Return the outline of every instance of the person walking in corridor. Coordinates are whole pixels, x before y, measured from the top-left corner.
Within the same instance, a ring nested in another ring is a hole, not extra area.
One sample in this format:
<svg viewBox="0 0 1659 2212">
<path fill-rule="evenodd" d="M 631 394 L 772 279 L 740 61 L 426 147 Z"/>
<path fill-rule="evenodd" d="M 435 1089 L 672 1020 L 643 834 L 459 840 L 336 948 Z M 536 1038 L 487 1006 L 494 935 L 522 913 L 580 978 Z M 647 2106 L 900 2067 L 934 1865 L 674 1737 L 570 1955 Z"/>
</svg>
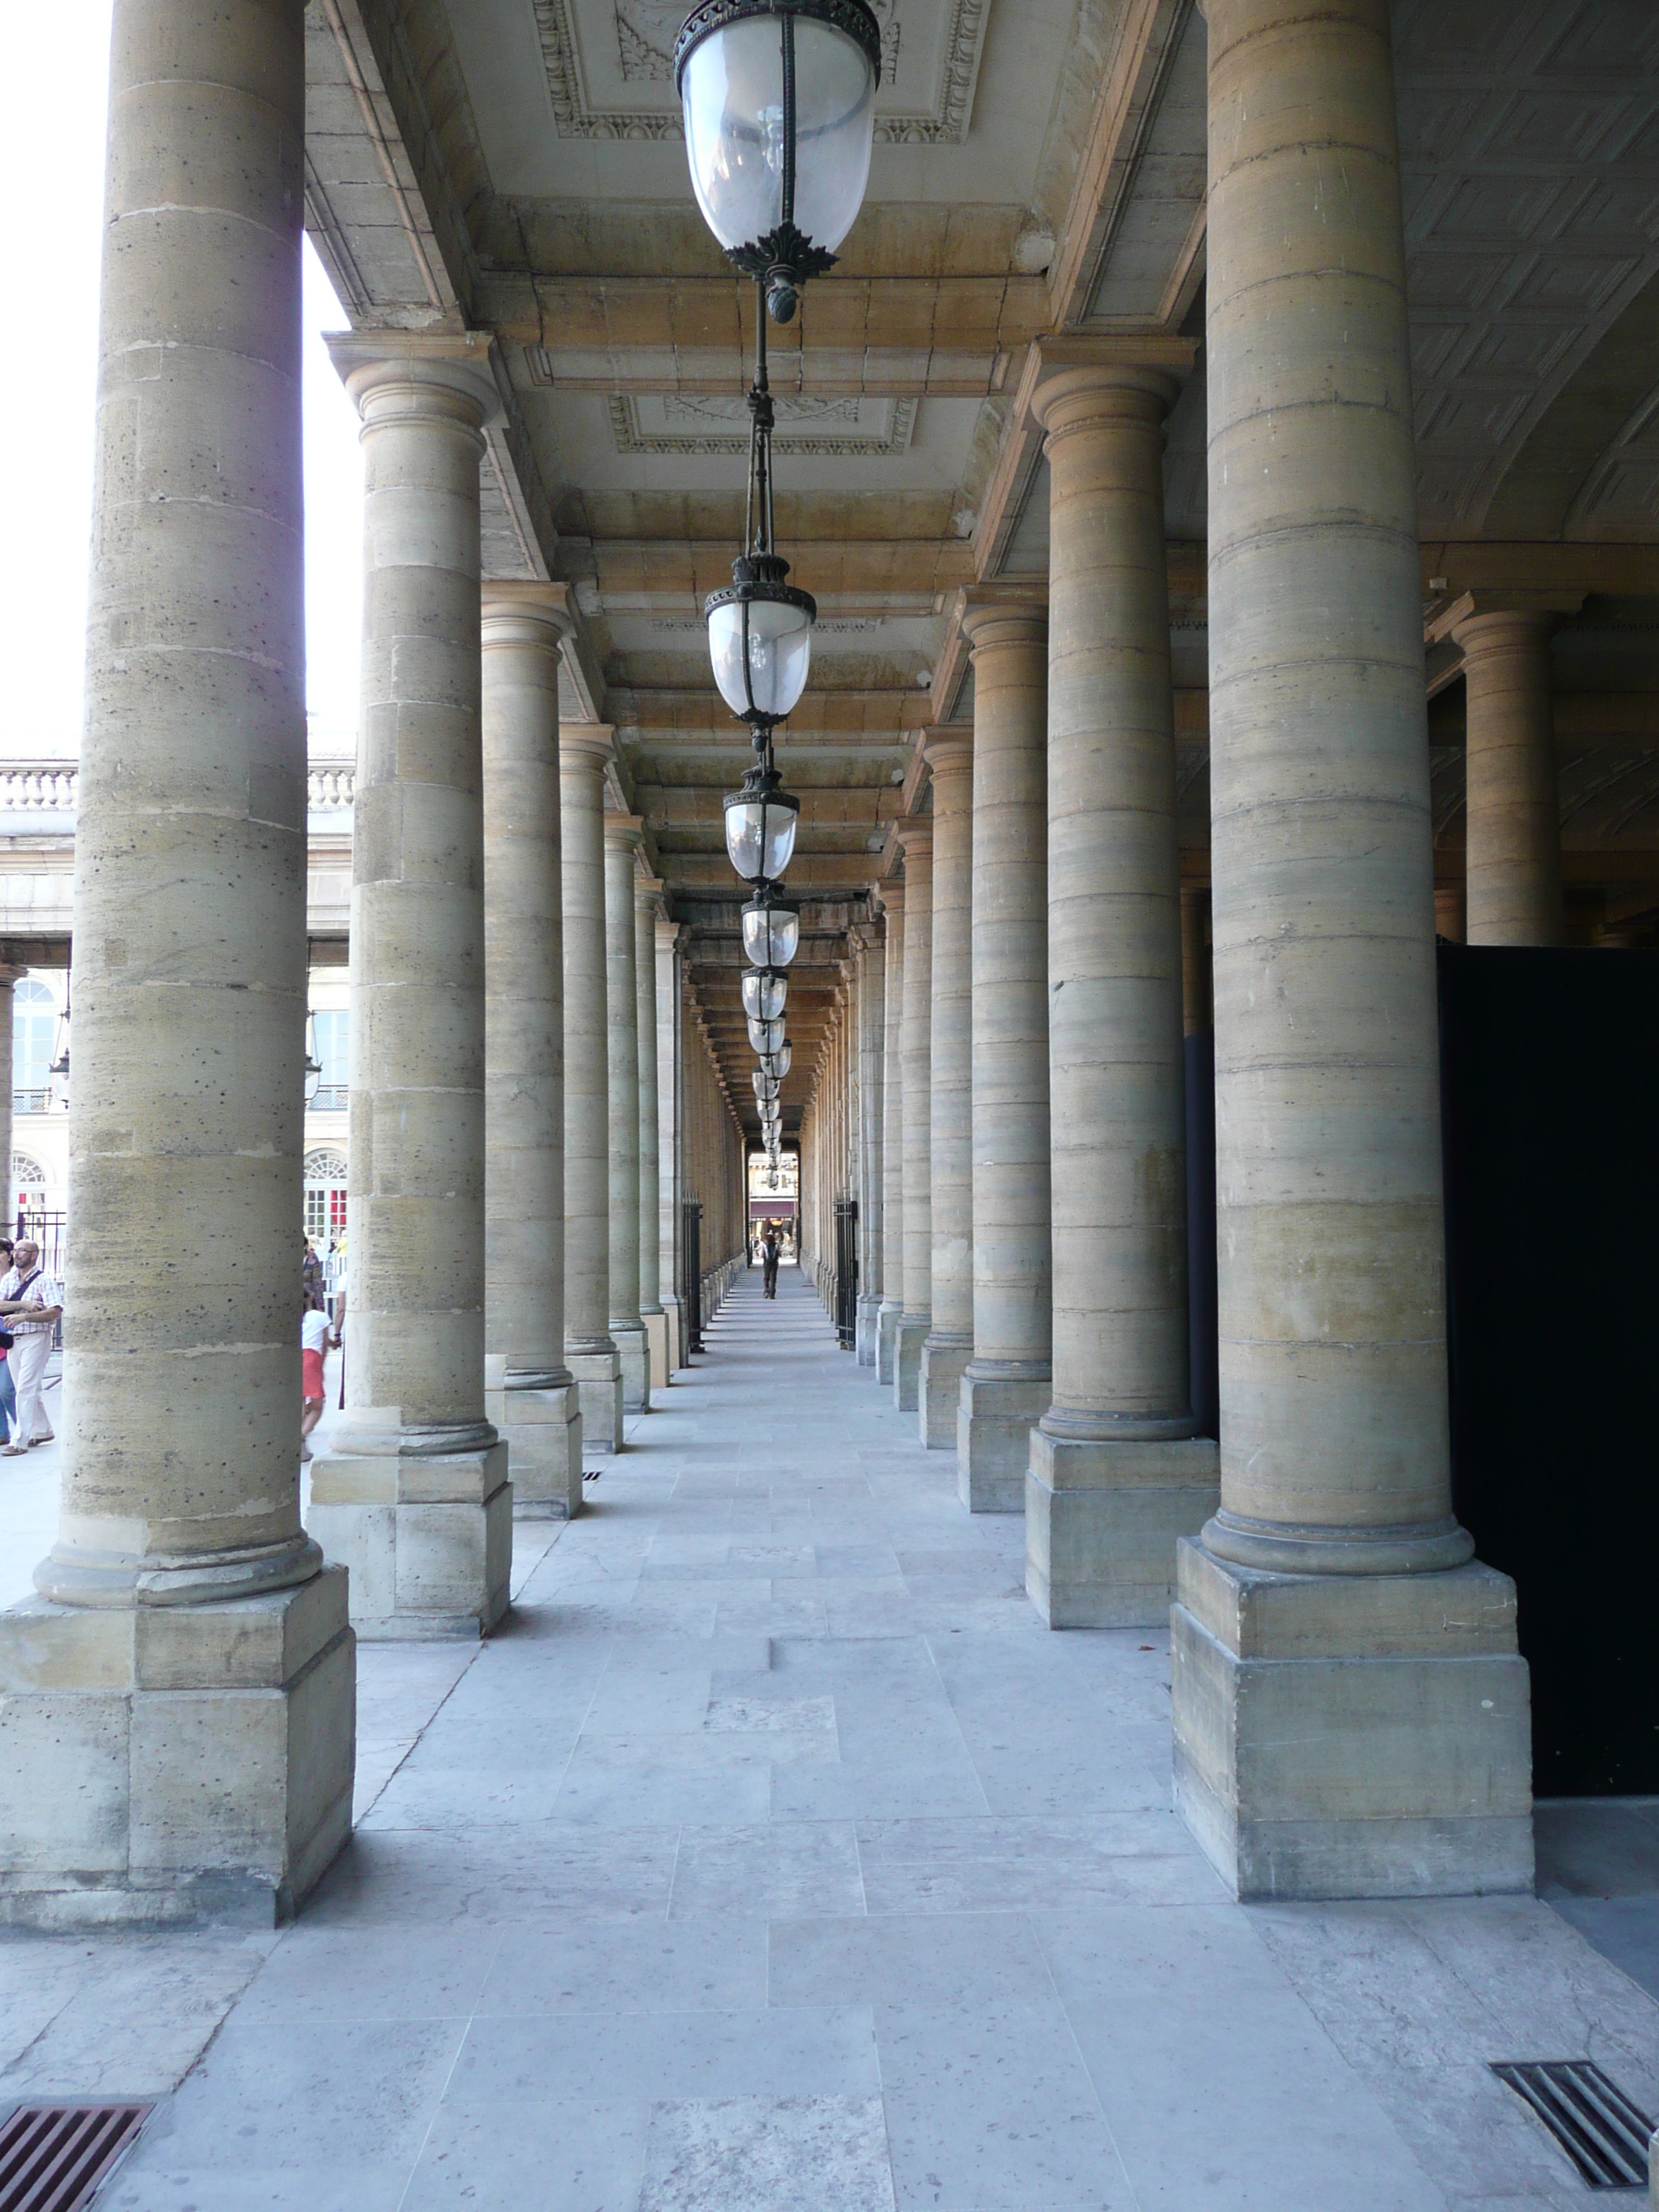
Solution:
<svg viewBox="0 0 1659 2212">
<path fill-rule="evenodd" d="M 63 1310 L 62 1286 L 41 1267 L 39 1247 L 26 1239 L 16 1243 L 11 1268 L 0 1282 L 0 1317 L 14 1340 L 6 1357 L 15 1395 L 14 1440 L 3 1448 L 6 1455 L 17 1455 L 37 1443 L 52 1440 L 54 1433 L 42 1403 L 42 1388 L 56 1328 Z"/>
<path fill-rule="evenodd" d="M 769 1219 L 766 1224 L 762 1243 L 763 1297 L 769 1299 L 775 1297 L 781 1249 L 781 1242 L 776 1223 Z"/>
</svg>

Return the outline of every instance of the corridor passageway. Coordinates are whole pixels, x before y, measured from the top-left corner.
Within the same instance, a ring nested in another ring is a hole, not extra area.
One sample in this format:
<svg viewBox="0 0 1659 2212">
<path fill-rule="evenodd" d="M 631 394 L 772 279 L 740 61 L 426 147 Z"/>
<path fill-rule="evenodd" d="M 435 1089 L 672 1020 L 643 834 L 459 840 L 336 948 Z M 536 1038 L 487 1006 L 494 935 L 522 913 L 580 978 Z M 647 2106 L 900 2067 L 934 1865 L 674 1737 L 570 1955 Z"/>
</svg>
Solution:
<svg viewBox="0 0 1659 2212">
<path fill-rule="evenodd" d="M 106 2200 L 118 2212 L 1438 2212 L 1450 2205 L 1565 2212 L 1579 2185 L 1486 2062 L 1589 2051 L 1650 2110 L 1659 2101 L 1659 2008 L 1533 1899 L 1240 1908 L 1170 1811 L 1167 1640 L 1150 1631 L 1050 1633 L 1024 1595 L 1020 1519 L 963 1510 L 953 1465 L 843 1352 L 799 1270 L 785 1267 L 775 1305 L 746 1273 L 707 1330 L 707 1351 L 602 1462 L 579 1520 L 522 1523 L 515 1609 L 486 1644 L 363 1648 L 364 1759 L 356 1835 L 295 1926 L 282 1933 L 14 1938 L 0 1946 L 1 2085 L 16 2094 L 154 2094 L 163 2100 Z M 372 1748 L 403 1727 L 420 1734 L 390 1777 Z"/>
</svg>

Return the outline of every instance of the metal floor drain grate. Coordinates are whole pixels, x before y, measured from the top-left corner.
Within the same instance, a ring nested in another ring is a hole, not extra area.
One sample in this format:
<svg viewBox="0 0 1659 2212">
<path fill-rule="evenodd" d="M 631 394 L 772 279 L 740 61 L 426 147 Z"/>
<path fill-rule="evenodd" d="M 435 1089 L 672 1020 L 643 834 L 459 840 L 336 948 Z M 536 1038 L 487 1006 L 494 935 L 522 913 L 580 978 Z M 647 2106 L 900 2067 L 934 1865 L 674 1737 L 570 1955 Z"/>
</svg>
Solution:
<svg viewBox="0 0 1659 2212">
<path fill-rule="evenodd" d="M 78 2212 L 137 2135 L 153 2106 L 146 2102 L 98 2105 L 26 2105 L 18 2106 L 0 2125 L 0 2212 Z"/>
<path fill-rule="evenodd" d="M 1493 2063 L 1492 2070 L 1528 2104 L 1592 2189 L 1647 2189 L 1649 2177 L 1648 2147 L 1655 2125 L 1593 2062 L 1581 2061 Z"/>
</svg>

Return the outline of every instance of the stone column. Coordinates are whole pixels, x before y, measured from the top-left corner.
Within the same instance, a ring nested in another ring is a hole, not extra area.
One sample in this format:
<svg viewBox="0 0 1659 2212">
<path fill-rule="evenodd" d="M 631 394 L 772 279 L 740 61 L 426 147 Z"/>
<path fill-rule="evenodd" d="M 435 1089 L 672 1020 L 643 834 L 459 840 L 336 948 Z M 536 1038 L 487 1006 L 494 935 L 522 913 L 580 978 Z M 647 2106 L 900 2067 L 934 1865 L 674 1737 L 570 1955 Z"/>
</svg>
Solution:
<svg viewBox="0 0 1659 2212">
<path fill-rule="evenodd" d="M 1387 0 L 1209 0 L 1208 356 L 1212 872 L 1219 1191 L 1221 1507 L 1197 1541 L 1182 1541 L 1172 1631 L 1176 1807 L 1240 1897 L 1374 1896 L 1530 1888 L 1528 1674 L 1516 1650 L 1514 1586 L 1476 1564 L 1450 1510 L 1429 789 L 1403 255 Z"/>
<path fill-rule="evenodd" d="M 1437 934 L 1455 944 L 1462 945 L 1468 941 L 1466 896 L 1463 885 L 1455 884 L 1437 884 L 1434 895 L 1435 927 Z"/>
<path fill-rule="evenodd" d="M 610 729 L 566 723 L 560 732 L 564 987 L 566 1323 L 567 1360 L 578 1382 L 586 1452 L 617 1452 L 623 1445 L 623 1388 L 619 1350 L 610 1331 L 610 1080 L 608 1055 L 605 841 L 605 769 L 613 756 Z"/>
<path fill-rule="evenodd" d="M 930 1328 L 932 1286 L 930 1076 L 932 1027 L 933 825 L 929 818 L 906 823 L 898 833 L 906 866 L 902 1048 L 903 1188 L 902 1254 L 904 1306 L 895 1328 L 894 1384 L 896 1407 L 901 1411 L 917 1410 L 922 1346 Z"/>
<path fill-rule="evenodd" d="M 354 805 L 349 1175 L 350 1230 L 344 1412 L 330 1451 L 313 1464 L 310 1526 L 329 1555 L 350 1567 L 353 1618 L 361 1634 L 398 1638 L 486 1632 L 507 1609 L 512 1547 L 508 1451 L 484 1413 L 484 960 L 481 709 L 479 463 L 496 393 L 483 337 L 344 333 L 330 348 L 363 420 L 366 562 L 361 718 Z"/>
<path fill-rule="evenodd" d="M 656 934 L 664 889 L 660 879 L 650 878 L 635 884 L 636 1044 L 638 1074 L 638 1273 L 641 1318 L 646 1330 L 650 1376 L 657 1389 L 666 1385 L 670 1370 L 668 1322 L 660 1296 L 659 1142 Z"/>
<path fill-rule="evenodd" d="M 0 1169 L 6 1179 L 3 1208 L 0 1208 L 0 1227 L 9 1237 L 15 1234 L 16 1217 L 16 1185 L 12 1175 L 13 1128 L 12 1037 L 15 1016 L 14 992 L 15 983 L 27 976 L 28 970 L 26 965 L 0 965 L 0 1040 L 3 1040 L 6 1051 L 3 1091 L 0 1091 Z"/>
<path fill-rule="evenodd" d="M 160 0 L 115 0 L 112 51 L 86 697 L 76 857 L 69 1310 L 58 1540 L 35 1576 L 41 1595 L 0 1614 L 0 1921 L 56 1929 L 229 1913 L 272 1924 L 312 1887 L 349 1832 L 355 1720 L 354 1648 L 343 1571 L 322 1565 L 299 1519 L 299 1280 L 306 967 L 306 817 L 299 290 L 304 106 L 303 11 L 298 0 L 229 0 L 192 18 L 188 40 Z"/>
<path fill-rule="evenodd" d="M 642 825 L 639 817 L 607 812 L 604 819 L 608 1073 L 609 1076 L 609 1229 L 610 1332 L 621 1358 L 624 1409 L 635 1412 L 650 1410 L 651 1370 L 648 1336 L 640 1313 L 641 1182 L 640 1174 L 640 1091 L 635 856 L 641 842 Z"/>
<path fill-rule="evenodd" d="M 903 1306 L 903 1115 L 902 1060 L 904 884 L 901 879 L 884 879 L 877 889 L 885 919 L 882 1094 L 882 1195 L 884 1225 L 882 1297 L 877 1320 L 877 1380 L 882 1387 L 893 1383 L 895 1334 Z"/>
<path fill-rule="evenodd" d="M 929 1449 L 955 1449 L 962 1378 L 973 1351 L 971 1128 L 972 1038 L 971 1035 L 972 739 L 940 732 L 925 747 L 933 788 L 930 1073 L 930 1193 L 931 1255 L 930 1327 L 922 1350 L 918 1405 L 920 1439 Z"/>
<path fill-rule="evenodd" d="M 973 1356 L 961 1386 L 957 1435 L 959 1493 L 971 1511 L 1023 1512 L 1031 1429 L 1049 1404 L 1052 1364 L 1047 956 L 1047 609 L 1007 593 L 972 595 L 963 619 L 974 666 L 972 978 Z"/>
<path fill-rule="evenodd" d="M 1207 891 L 1194 886 L 1183 886 L 1181 891 L 1182 1021 L 1183 1034 L 1189 1036 L 1212 1027 L 1213 1006 L 1208 926 L 1210 901 Z"/>
<path fill-rule="evenodd" d="M 488 583 L 482 601 L 485 992 L 485 1413 L 509 1443 L 515 1513 L 560 1518 L 577 1515 L 582 1502 L 582 1435 L 578 1393 L 564 1352 L 563 990 L 557 687 L 562 641 L 574 627 L 562 585 Z"/>
<path fill-rule="evenodd" d="M 1469 601 L 1474 610 L 1450 633 L 1463 650 L 1467 705 L 1466 802 L 1466 929 L 1469 945 L 1548 946 L 1562 942 L 1560 830 L 1550 688 L 1549 636 L 1557 617 L 1553 611 L 1508 607 L 1488 611 L 1477 595 Z"/>
<path fill-rule="evenodd" d="M 669 1361 L 664 1380 L 686 1364 L 685 1316 L 680 1289 L 682 1272 L 682 1237 L 684 1091 L 683 1020 L 679 950 L 681 932 L 675 924 L 659 919 L 653 931 L 659 1092 L 659 1301 L 666 1314 Z"/>
<path fill-rule="evenodd" d="M 856 1358 L 859 1364 L 873 1368 L 877 1361 L 877 1342 L 884 1265 L 883 1061 L 885 946 L 882 936 L 868 926 L 861 929 L 860 966 L 860 1241 L 861 1274 Z"/>
<path fill-rule="evenodd" d="M 1097 346 L 1076 361 L 1062 342 L 1034 398 L 1051 467 L 1048 936 L 1053 1183 L 1053 1401 L 1032 1436 L 1027 1488 L 1028 1591 L 1050 1626 L 1157 1626 L 1172 1594 L 1176 1535 L 1196 1532 L 1217 1498 L 1216 1443 L 1194 1438 L 1188 1374 L 1182 961 L 1174 741 L 1162 484 L 1163 422 L 1188 348 L 1154 339 Z"/>
</svg>

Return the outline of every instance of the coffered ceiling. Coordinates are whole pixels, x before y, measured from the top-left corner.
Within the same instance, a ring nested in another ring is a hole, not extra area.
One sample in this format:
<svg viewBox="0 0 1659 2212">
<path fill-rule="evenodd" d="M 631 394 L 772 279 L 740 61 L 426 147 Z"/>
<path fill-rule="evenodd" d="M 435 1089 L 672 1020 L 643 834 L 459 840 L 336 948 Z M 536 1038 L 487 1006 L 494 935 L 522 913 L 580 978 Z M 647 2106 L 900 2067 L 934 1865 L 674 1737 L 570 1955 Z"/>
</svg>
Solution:
<svg viewBox="0 0 1659 2212">
<path fill-rule="evenodd" d="M 1182 847 L 1200 877 L 1206 864 L 1204 375 L 1205 21 L 1192 0 L 878 0 L 884 58 L 869 194 L 834 274 L 812 284 L 796 324 L 773 335 L 780 543 L 820 608 L 811 685 L 780 748 L 805 810 L 793 884 L 816 902 L 808 954 L 830 981 L 872 880 L 901 867 L 892 823 L 927 803 L 918 740 L 933 723 L 971 716 L 971 678 L 951 610 L 964 585 L 1040 579 L 1047 568 L 1047 477 L 1025 401 L 1034 341 L 1048 334 L 1187 333 L 1197 356 L 1169 426 L 1166 477 L 1175 678 L 1182 693 Z M 740 531 L 753 292 L 728 272 L 691 201 L 671 76 L 677 0 L 309 0 L 308 222 L 356 324 L 490 331 L 505 405 L 484 472 L 486 563 L 493 572 L 565 580 L 583 623 L 564 689 L 566 714 L 611 724 L 619 739 L 615 799 L 644 815 L 650 864 L 694 933 L 691 971 L 738 1097 L 749 1092 L 719 799 L 742 770 L 747 743 L 713 691 L 699 614 L 702 595 L 726 580 Z M 1394 10 L 1426 585 L 1486 546 L 1650 546 L 1659 489 L 1659 10 L 1639 0 L 1397 0 Z M 1643 831 L 1648 737 L 1633 745 L 1623 803 L 1599 765 L 1565 769 L 1571 839 L 1628 843 Z M 1437 675 L 1446 836 L 1458 835 L 1455 659 Z M 1615 650 L 1629 687 L 1659 690 L 1659 658 L 1627 608 Z M 790 1122 L 810 1079 L 819 1000 L 803 965 Z"/>
</svg>

